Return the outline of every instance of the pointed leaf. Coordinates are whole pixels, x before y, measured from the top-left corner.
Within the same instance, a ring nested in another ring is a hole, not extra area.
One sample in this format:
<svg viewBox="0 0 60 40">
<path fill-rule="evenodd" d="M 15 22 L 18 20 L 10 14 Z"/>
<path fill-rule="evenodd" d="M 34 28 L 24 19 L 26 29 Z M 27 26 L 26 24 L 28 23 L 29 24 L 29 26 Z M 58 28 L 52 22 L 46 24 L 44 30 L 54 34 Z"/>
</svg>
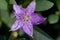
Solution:
<svg viewBox="0 0 60 40">
<path fill-rule="evenodd" d="M 11 3 L 9 4 L 16 4 L 16 2 L 17 1 L 13 0 L 8 1 Z"/>
<path fill-rule="evenodd" d="M 0 29 L 2 25 L 2 21 L 0 19 Z"/>
<path fill-rule="evenodd" d="M 9 14 L 7 10 L 1 10 L 1 19 L 6 23 L 10 22 L 9 21 Z"/>
<path fill-rule="evenodd" d="M 60 11 L 60 0 L 55 0 L 58 10 Z"/>
<path fill-rule="evenodd" d="M 37 27 L 35 27 L 34 32 L 34 34 L 33 39 L 36 40 L 53 40 L 49 35 Z"/>
<path fill-rule="evenodd" d="M 0 9 L 7 9 L 7 2 L 4 0 L 0 0 Z"/>
<path fill-rule="evenodd" d="M 36 11 L 44 11 L 50 9 L 54 4 L 52 2 L 45 0 L 37 0 L 36 3 Z"/>
<path fill-rule="evenodd" d="M 57 23 L 59 19 L 59 16 L 54 14 L 53 14 L 49 16 L 48 19 L 49 23 L 52 24 Z"/>
</svg>

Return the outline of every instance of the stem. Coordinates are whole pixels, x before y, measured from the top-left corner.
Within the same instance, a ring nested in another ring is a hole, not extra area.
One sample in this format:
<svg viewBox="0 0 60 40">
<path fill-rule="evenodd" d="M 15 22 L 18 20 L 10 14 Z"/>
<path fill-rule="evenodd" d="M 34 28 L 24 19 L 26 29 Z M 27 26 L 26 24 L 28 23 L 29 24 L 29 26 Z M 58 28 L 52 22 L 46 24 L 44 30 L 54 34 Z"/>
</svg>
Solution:
<svg viewBox="0 0 60 40">
<path fill-rule="evenodd" d="M 18 32 L 17 31 L 13 31 L 15 32 L 12 32 L 9 38 L 9 40 L 16 40 L 17 36 L 18 36 Z"/>
</svg>

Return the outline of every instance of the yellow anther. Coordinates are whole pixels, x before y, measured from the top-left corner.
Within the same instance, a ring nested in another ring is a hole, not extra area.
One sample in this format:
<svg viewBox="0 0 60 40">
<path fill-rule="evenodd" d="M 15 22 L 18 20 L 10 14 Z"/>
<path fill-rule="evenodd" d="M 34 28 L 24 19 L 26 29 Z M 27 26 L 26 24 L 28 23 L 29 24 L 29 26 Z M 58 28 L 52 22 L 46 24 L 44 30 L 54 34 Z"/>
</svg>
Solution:
<svg viewBox="0 0 60 40">
<path fill-rule="evenodd" d="M 27 21 L 29 18 L 29 16 L 24 16 L 24 20 Z"/>
</svg>

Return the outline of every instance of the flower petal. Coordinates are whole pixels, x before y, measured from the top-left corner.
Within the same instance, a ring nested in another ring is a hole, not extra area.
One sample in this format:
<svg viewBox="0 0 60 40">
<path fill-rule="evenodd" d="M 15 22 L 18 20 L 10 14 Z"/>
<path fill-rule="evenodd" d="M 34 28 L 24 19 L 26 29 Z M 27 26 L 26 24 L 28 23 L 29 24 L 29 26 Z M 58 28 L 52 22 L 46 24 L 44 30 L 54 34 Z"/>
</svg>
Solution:
<svg viewBox="0 0 60 40">
<path fill-rule="evenodd" d="M 24 32 L 28 34 L 28 35 L 32 37 L 33 33 L 33 27 L 31 23 L 31 21 L 27 21 L 29 22 L 25 22 L 23 26 L 23 28 Z"/>
<path fill-rule="evenodd" d="M 36 3 L 35 0 L 33 1 L 28 5 L 26 9 L 28 12 L 29 13 L 33 13 L 34 12 Z"/>
<path fill-rule="evenodd" d="M 31 16 L 31 20 L 33 24 L 37 25 L 40 24 L 46 20 L 47 19 L 42 16 L 36 13 L 33 13 Z"/>
<path fill-rule="evenodd" d="M 13 8 L 15 12 L 15 14 L 21 14 L 24 10 L 25 9 L 21 7 L 23 6 L 17 6 L 19 5 L 15 4 L 14 3 Z"/>
<path fill-rule="evenodd" d="M 15 31 L 22 27 L 23 24 L 22 23 L 20 20 L 16 20 L 14 24 L 12 26 L 10 31 Z"/>
</svg>

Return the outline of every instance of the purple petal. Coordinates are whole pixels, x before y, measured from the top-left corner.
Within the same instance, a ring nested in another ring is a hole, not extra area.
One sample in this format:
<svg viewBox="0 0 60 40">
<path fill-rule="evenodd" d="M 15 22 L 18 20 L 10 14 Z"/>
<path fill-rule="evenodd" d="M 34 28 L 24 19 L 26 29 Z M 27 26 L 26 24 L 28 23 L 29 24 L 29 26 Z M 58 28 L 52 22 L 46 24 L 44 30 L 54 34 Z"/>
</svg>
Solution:
<svg viewBox="0 0 60 40">
<path fill-rule="evenodd" d="M 37 25 L 40 24 L 46 20 L 47 19 L 42 16 L 36 13 L 33 13 L 31 16 L 31 20 L 33 24 Z"/>
<path fill-rule="evenodd" d="M 34 1 L 32 1 L 28 6 L 26 9 L 28 13 L 33 13 L 35 9 L 36 2 Z"/>
<path fill-rule="evenodd" d="M 33 33 L 33 27 L 31 23 L 31 21 L 27 21 L 29 22 L 25 22 L 23 26 L 23 28 L 24 32 L 28 34 L 28 35 L 32 37 Z"/>
<path fill-rule="evenodd" d="M 22 23 L 20 20 L 16 20 L 14 24 L 12 26 L 10 31 L 15 31 L 22 27 L 23 24 Z"/>
<path fill-rule="evenodd" d="M 23 6 L 17 6 L 19 5 L 15 4 L 14 3 L 13 8 L 15 12 L 15 14 L 19 14 L 23 13 L 24 9 L 24 8 L 21 7 Z"/>
</svg>

